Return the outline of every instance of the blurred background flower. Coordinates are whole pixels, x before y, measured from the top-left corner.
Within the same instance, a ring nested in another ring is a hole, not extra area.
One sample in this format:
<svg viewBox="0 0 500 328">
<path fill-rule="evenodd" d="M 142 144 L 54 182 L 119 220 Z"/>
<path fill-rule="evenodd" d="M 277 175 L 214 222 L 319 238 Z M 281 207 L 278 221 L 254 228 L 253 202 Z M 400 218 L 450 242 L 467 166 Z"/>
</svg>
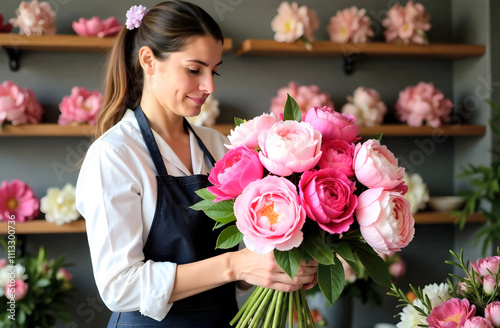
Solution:
<svg viewBox="0 0 500 328">
<path fill-rule="evenodd" d="M 27 88 L 22 88 L 12 81 L 4 81 L 0 86 L 0 125 L 6 122 L 9 122 L 13 125 L 32 123 L 38 123 L 41 121 L 43 113 L 43 109 L 36 99 L 34 92 Z"/>
<path fill-rule="evenodd" d="M 429 31 L 432 25 L 429 23 L 430 15 L 425 10 L 424 6 L 419 3 L 415 3 L 411 0 L 403 7 L 398 3 L 394 4 L 387 13 L 387 17 L 383 20 L 382 24 L 386 29 L 384 32 L 386 42 L 391 43 L 401 43 L 408 44 L 412 43 L 417 44 L 427 44 L 428 42 L 425 32 Z"/>
<path fill-rule="evenodd" d="M 306 46 L 310 46 L 310 42 L 314 41 L 314 32 L 319 28 L 319 22 L 315 12 L 304 5 L 299 7 L 296 2 L 289 3 L 285 1 L 280 4 L 278 8 L 278 15 L 274 17 L 271 23 L 271 27 L 274 33 L 274 40 L 281 42 L 286 42 L 290 43 L 302 38 L 306 42 Z"/>
<path fill-rule="evenodd" d="M 81 18 L 77 21 L 73 21 L 72 27 L 76 34 L 83 36 L 96 36 L 101 38 L 108 36 L 116 36 L 122 27 L 122 23 L 114 17 L 110 17 L 104 20 L 97 16 L 95 16 L 90 19 Z"/>
<path fill-rule="evenodd" d="M 413 215 L 426 207 L 430 197 L 429 195 L 429 191 L 421 176 L 417 173 L 409 174 L 405 173 L 404 179 L 405 183 L 408 187 L 408 190 L 404 197 L 410 202 L 410 208 Z"/>
<path fill-rule="evenodd" d="M 354 91 L 353 96 L 348 95 L 347 97 L 348 103 L 341 108 L 341 112 L 353 115 L 356 119 L 355 124 L 362 126 L 375 126 L 381 124 L 387 111 L 387 108 L 385 104 L 380 98 L 380 94 L 374 89 L 365 87 L 359 87 Z"/>
<path fill-rule="evenodd" d="M 56 28 L 54 24 L 56 18 L 56 14 L 52 9 L 49 2 L 43 0 L 40 4 L 37 0 L 33 0 L 29 3 L 23 0 L 16 11 L 17 18 L 10 19 L 9 22 L 15 27 L 19 27 L 19 34 L 28 36 L 33 35 L 52 35 L 56 34 Z"/>
<path fill-rule="evenodd" d="M 81 217 L 79 212 L 77 211 L 75 201 L 75 187 L 68 183 L 62 189 L 56 188 L 48 188 L 46 196 L 41 198 L 41 202 L 40 211 L 45 214 L 45 219 L 49 222 L 61 225 L 76 220 Z"/>
<path fill-rule="evenodd" d="M 374 35 L 373 29 L 370 27 L 371 22 L 370 18 L 366 15 L 366 9 L 359 9 L 355 6 L 337 11 L 335 16 L 331 17 L 330 22 L 327 28 L 327 31 L 330 37 L 330 41 L 338 43 L 345 43 L 349 42 L 360 43 L 364 43 L 368 42 L 370 37 Z"/>
<path fill-rule="evenodd" d="M 79 123 L 87 123 L 90 125 L 96 125 L 98 115 L 102 102 L 102 94 L 97 91 L 89 91 L 84 87 L 78 87 L 76 86 L 72 88 L 71 95 L 63 97 L 62 101 L 60 102 L 59 107 L 61 113 L 58 120 L 58 124 L 63 125 L 67 125 L 74 122 Z"/>
<path fill-rule="evenodd" d="M 0 15 L 0 33 L 10 33 L 12 30 L 13 26 L 10 24 L 6 22 L 7 23 L 2 22 L 4 21 L 4 17 L 1 13 Z"/>
<path fill-rule="evenodd" d="M 40 201 L 34 193 L 31 187 L 24 182 L 18 179 L 14 179 L 10 182 L 4 181 L 0 184 L 0 221 L 14 220 L 16 222 L 23 222 L 28 220 L 32 220 L 37 217 L 39 213 Z"/>
</svg>

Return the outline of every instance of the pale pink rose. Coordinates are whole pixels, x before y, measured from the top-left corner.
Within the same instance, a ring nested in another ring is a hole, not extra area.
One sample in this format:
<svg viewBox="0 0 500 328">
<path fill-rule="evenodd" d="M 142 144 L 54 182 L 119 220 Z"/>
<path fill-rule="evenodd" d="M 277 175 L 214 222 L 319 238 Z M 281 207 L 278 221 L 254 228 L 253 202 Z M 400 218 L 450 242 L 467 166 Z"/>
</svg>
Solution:
<svg viewBox="0 0 500 328">
<path fill-rule="evenodd" d="M 90 125 L 96 125 L 98 115 L 102 102 L 102 94 L 97 91 L 89 91 L 84 87 L 76 87 L 72 87 L 71 96 L 64 96 L 59 106 L 61 113 L 58 120 L 58 124 L 65 125 L 75 122 L 80 123 L 87 123 Z"/>
<path fill-rule="evenodd" d="M 308 123 L 288 120 L 289 121 L 280 121 L 276 123 L 269 129 L 268 134 L 259 134 L 259 144 L 261 151 L 259 154 L 260 160 L 264 167 L 272 174 L 283 176 L 288 176 L 295 172 L 302 172 L 310 170 L 316 166 L 321 157 L 321 134 L 317 131 Z"/>
<path fill-rule="evenodd" d="M 340 234 L 348 230 L 354 221 L 353 213 L 358 203 L 357 197 L 354 193 L 356 186 L 356 182 L 352 181 L 343 173 L 339 170 L 328 168 L 329 169 L 315 170 L 304 172 L 299 183 L 299 193 L 302 204 L 306 211 L 308 218 L 317 222 L 321 229 L 331 234 Z"/>
<path fill-rule="evenodd" d="M 431 29 L 431 24 L 429 23 L 430 15 L 426 13 L 423 5 L 419 3 L 414 4 L 412 0 L 410 0 L 404 8 L 398 2 L 388 11 L 387 16 L 382 23 L 386 29 L 384 32 L 385 38 L 387 43 L 398 42 L 402 42 L 405 44 L 415 43 L 413 44 L 424 44 L 428 43 L 424 33 Z"/>
<path fill-rule="evenodd" d="M 352 7 L 337 11 L 336 15 L 330 19 L 330 23 L 327 29 L 330 37 L 330 41 L 337 43 L 345 43 L 349 42 L 360 43 L 366 43 L 374 34 L 373 30 L 370 25 L 371 23 L 370 17 L 366 16 L 366 9 L 359 9 L 355 6 Z"/>
<path fill-rule="evenodd" d="M 32 123 L 40 123 L 43 113 L 43 109 L 36 99 L 36 97 L 33 91 L 27 88 L 22 88 L 12 81 L 5 81 L 0 86 L 0 125 L 5 122 L 9 122 L 13 125 Z"/>
<path fill-rule="evenodd" d="M 334 168 L 341 171 L 349 178 L 354 177 L 354 173 L 353 160 L 355 147 L 353 143 L 349 143 L 343 140 L 338 139 L 334 140 L 331 140 L 323 143 L 321 148 L 322 154 L 320 161 L 318 162 L 318 166 L 322 169 L 330 168 Z"/>
<path fill-rule="evenodd" d="M 355 117 L 355 124 L 362 126 L 375 126 L 381 124 L 385 115 L 387 112 L 387 108 L 384 102 L 380 99 L 380 95 L 375 89 L 363 87 L 359 87 L 354 91 L 353 96 L 347 96 L 348 103 L 341 108 L 341 112 L 344 113 L 349 114 Z"/>
<path fill-rule="evenodd" d="M 8 300 L 13 299 L 16 301 L 19 301 L 25 297 L 28 291 L 28 284 L 24 281 L 21 279 L 15 279 L 14 285 L 13 286 L 9 284 L 6 285 L 4 290 L 5 294 L 5 298 L 6 296 Z"/>
<path fill-rule="evenodd" d="M 0 185 L 0 221 L 6 221 L 12 218 L 17 222 L 23 222 L 27 220 L 31 220 L 37 217 L 39 213 L 40 201 L 33 192 L 32 188 L 22 181 L 14 178 L 11 182 L 3 181 Z"/>
<path fill-rule="evenodd" d="M 435 128 L 439 127 L 443 123 L 449 122 L 450 118 L 450 114 L 453 107 L 451 100 L 445 97 L 441 91 L 435 88 L 433 83 L 420 82 L 417 86 L 412 87 L 408 87 L 399 93 L 399 97 L 395 106 L 395 114 L 398 120 L 402 122 L 406 121 L 409 126 L 417 127 L 421 126 L 425 122 L 430 126 Z"/>
<path fill-rule="evenodd" d="M 43 1 L 39 3 L 38 0 L 33 0 L 29 3 L 23 0 L 16 11 L 17 18 L 10 19 L 9 22 L 15 27 L 20 27 L 19 34 L 24 35 L 52 35 L 56 34 L 56 28 L 54 24 L 56 18 L 56 14 L 52 9 L 49 2 Z"/>
<path fill-rule="evenodd" d="M 284 109 L 287 99 L 287 95 L 289 95 L 297 102 L 302 114 L 302 118 L 304 118 L 310 108 L 328 106 L 326 107 L 334 108 L 333 102 L 328 94 L 320 91 L 318 86 L 314 85 L 307 86 L 303 85 L 299 86 L 296 82 L 292 81 L 287 86 L 279 89 L 276 96 L 272 98 L 270 112 L 275 114 L 278 117 L 282 117 Z"/>
<path fill-rule="evenodd" d="M 303 238 L 303 234 L 301 230 L 305 222 L 306 214 L 300 202 L 295 185 L 285 178 L 269 175 L 262 179 L 250 183 L 236 199 L 234 206 L 234 212 L 237 219 L 236 224 L 237 228 L 244 236 L 243 240 L 246 246 L 251 250 L 259 254 L 264 254 L 276 249 L 282 251 L 286 251 L 299 246 L 302 242 Z"/>
<path fill-rule="evenodd" d="M 360 226 L 360 230 L 362 235 L 368 244 L 375 250 L 381 253 L 387 254 L 398 251 L 407 246 L 414 236 L 414 219 L 411 213 L 409 203 L 399 191 L 388 191 L 381 188 L 375 188 L 364 191 L 358 198 L 358 205 L 355 212 L 356 219 Z"/>
<path fill-rule="evenodd" d="M 486 319 L 482 317 L 478 316 L 476 316 L 469 319 L 464 323 L 463 328 L 494 328 L 490 322 Z"/>
<path fill-rule="evenodd" d="M 314 129 L 319 131 L 321 134 L 324 142 L 331 140 L 340 139 L 350 143 L 355 142 L 358 138 L 359 126 L 354 125 L 355 118 L 351 115 L 339 113 L 330 108 L 325 106 L 326 107 L 314 107 L 310 108 L 305 117 L 304 121 L 312 125 Z"/>
<path fill-rule="evenodd" d="M 104 20 L 97 16 L 94 16 L 90 19 L 81 18 L 77 21 L 73 21 L 72 25 L 73 29 L 76 33 L 81 36 L 97 36 L 101 38 L 107 36 L 116 36 L 122 27 L 122 23 L 118 21 L 116 17 L 110 17 Z"/>
<path fill-rule="evenodd" d="M 228 137 L 230 144 L 225 146 L 229 149 L 231 149 L 242 146 L 245 146 L 252 149 L 256 149 L 259 145 L 258 142 L 258 138 L 261 133 L 267 133 L 270 128 L 273 124 L 277 122 L 277 118 L 273 113 L 269 114 L 263 114 L 256 117 L 251 120 L 241 124 L 231 131 Z"/>
<path fill-rule="evenodd" d="M 262 179 L 264 173 L 264 169 L 259 159 L 258 152 L 243 146 L 228 151 L 215 165 L 210 172 L 208 180 L 214 185 L 206 189 L 217 197 L 214 202 L 236 198 L 249 183 L 258 179 Z"/>
<path fill-rule="evenodd" d="M 485 309 L 485 318 L 495 327 L 500 327 L 500 303 L 499 301 L 495 301 L 488 304 Z"/>
<path fill-rule="evenodd" d="M 404 182 L 404 177 L 405 169 L 398 166 L 398 161 L 395 156 L 386 146 L 381 144 L 379 140 L 374 139 L 370 139 L 362 143 L 356 145 L 354 156 L 354 169 L 356 177 L 362 184 L 369 188 L 377 188 L 381 187 L 388 190 L 398 189 L 406 194 L 407 188 Z"/>
<path fill-rule="evenodd" d="M 299 7 L 296 2 L 289 3 L 285 1 L 281 3 L 278 9 L 278 15 L 274 17 L 271 23 L 272 30 L 275 34 L 274 39 L 279 42 L 293 42 L 304 36 L 311 41 L 314 39 L 313 34 L 318 27 L 319 23 L 315 12 L 305 6 Z"/>
<path fill-rule="evenodd" d="M 450 298 L 452 299 L 446 301 L 439 305 L 433 308 L 431 313 L 426 319 L 426 320 L 430 327 L 442 328 L 461 328 L 467 320 L 473 317 L 476 310 L 475 305 L 471 305 L 467 299 Z"/>
</svg>

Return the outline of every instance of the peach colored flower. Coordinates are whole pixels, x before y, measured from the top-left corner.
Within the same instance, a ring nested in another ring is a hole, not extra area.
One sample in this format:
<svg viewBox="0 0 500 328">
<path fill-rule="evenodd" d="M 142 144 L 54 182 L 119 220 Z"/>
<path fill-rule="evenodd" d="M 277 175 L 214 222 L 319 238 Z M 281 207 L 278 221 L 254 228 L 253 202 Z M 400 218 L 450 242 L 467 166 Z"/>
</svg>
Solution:
<svg viewBox="0 0 500 328">
<path fill-rule="evenodd" d="M 355 117 L 355 124 L 362 126 L 375 126 L 381 124 L 385 115 L 387 112 L 387 108 L 384 102 L 380 99 L 380 95 L 375 89 L 364 87 L 359 87 L 354 91 L 353 96 L 347 96 L 348 103 L 341 108 L 341 112 L 344 113 L 349 114 Z"/>
<path fill-rule="evenodd" d="M 330 23 L 327 29 L 330 37 L 330 41 L 338 43 L 345 43 L 349 42 L 360 43 L 364 43 L 368 42 L 370 37 L 374 36 L 374 33 L 370 25 L 372 20 L 366 15 L 366 9 L 359 9 L 355 6 L 352 7 L 337 11 L 336 15 L 330 19 Z"/>
<path fill-rule="evenodd" d="M 97 117 L 102 103 L 102 96 L 100 92 L 96 91 L 87 91 L 87 89 L 83 87 L 73 87 L 70 96 L 65 96 L 59 105 L 61 113 L 58 120 L 58 124 L 65 125 L 75 122 L 80 123 L 87 123 L 91 125 L 95 125 L 97 121 Z"/>
<path fill-rule="evenodd" d="M 323 107 L 312 107 L 307 113 L 304 119 L 304 121 L 312 125 L 314 129 L 319 131 L 321 133 L 323 142 L 340 139 L 345 141 L 350 144 L 358 139 L 359 126 L 354 125 L 355 118 L 352 115 L 340 113 L 335 111 L 331 108 L 325 106 Z"/>
<path fill-rule="evenodd" d="M 395 106 L 395 114 L 398 120 L 402 122 L 406 121 L 409 126 L 417 127 L 422 126 L 425 121 L 427 125 L 435 128 L 439 127 L 443 123 L 449 122 L 450 118 L 450 114 L 454 104 L 439 90 L 431 83 L 420 82 L 415 87 L 408 87 L 399 93 L 399 97 Z"/>
<path fill-rule="evenodd" d="M 267 133 L 273 124 L 277 122 L 277 118 L 273 113 L 269 114 L 263 114 L 241 124 L 231 131 L 228 137 L 230 143 L 229 145 L 225 145 L 227 149 L 232 149 L 241 146 L 245 146 L 252 149 L 255 149 L 259 147 L 258 138 L 261 133 Z"/>
<path fill-rule="evenodd" d="M 398 3 L 397 3 L 391 7 L 382 23 L 386 30 L 384 32 L 385 38 L 387 43 L 400 42 L 407 44 L 413 43 L 416 44 L 424 44 L 428 43 L 425 34 L 431 28 L 431 24 L 429 23 L 430 15 L 426 13 L 423 5 L 419 3 L 414 4 L 412 0 L 410 0 L 404 8 Z"/>
<path fill-rule="evenodd" d="M 56 34 L 56 28 L 54 24 L 56 18 L 56 14 L 52 9 L 49 2 L 43 1 L 39 3 L 38 0 L 33 0 L 29 3 L 23 0 L 16 11 L 17 18 L 10 19 L 9 22 L 15 27 L 20 27 L 19 34 L 24 35 L 52 35 Z"/>
<path fill-rule="evenodd" d="M 453 298 L 433 308 L 431 313 L 426 320 L 430 328 L 458 328 L 463 327 L 466 321 L 474 316 L 476 309 L 475 305 L 470 305 L 469 301 L 466 299 Z"/>
<path fill-rule="evenodd" d="M 12 81 L 6 81 L 0 85 L 0 125 L 5 122 L 10 122 L 14 125 L 33 123 L 40 123 L 43 113 L 43 109 L 36 99 L 34 92 L 27 88 L 22 88 Z"/>
<path fill-rule="evenodd" d="M 278 9 L 278 15 L 272 20 L 271 25 L 273 32 L 275 32 L 274 39 L 279 42 L 286 42 L 290 43 L 297 40 L 303 36 L 312 42 L 314 38 L 313 34 L 319 25 L 316 13 L 306 6 L 299 7 L 296 2 L 289 3 L 285 1 L 281 3 Z"/>
<path fill-rule="evenodd" d="M 6 221 L 12 219 L 17 222 L 23 222 L 27 220 L 32 220 L 39 215 L 40 201 L 33 192 L 32 188 L 22 181 L 14 178 L 11 182 L 3 181 L 0 185 L 0 221 Z"/>
<path fill-rule="evenodd" d="M 97 36 L 101 38 L 108 36 L 116 36 L 122 27 L 122 24 L 114 17 L 110 17 L 104 20 L 97 16 L 94 16 L 90 19 L 81 18 L 77 21 L 73 21 L 72 25 L 73 29 L 76 33 L 81 36 Z"/>
<path fill-rule="evenodd" d="M 4 17 L 1 13 L 0 15 L 0 33 L 10 33 L 12 30 L 13 26 L 11 24 L 7 23 L 3 24 Z"/>
</svg>

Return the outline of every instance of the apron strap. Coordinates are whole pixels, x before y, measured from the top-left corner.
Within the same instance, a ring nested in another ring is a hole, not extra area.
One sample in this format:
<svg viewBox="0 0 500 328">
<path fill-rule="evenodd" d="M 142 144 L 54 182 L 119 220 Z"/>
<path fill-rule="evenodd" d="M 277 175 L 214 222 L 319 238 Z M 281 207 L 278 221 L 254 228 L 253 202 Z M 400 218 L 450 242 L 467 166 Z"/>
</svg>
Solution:
<svg viewBox="0 0 500 328">
<path fill-rule="evenodd" d="M 197 141 L 199 146 L 213 167 L 214 166 L 216 162 L 213 157 L 206 147 L 202 141 L 195 132 L 194 130 L 186 119 L 184 117 L 184 126 L 186 127 L 192 132 L 195 137 Z"/>
</svg>

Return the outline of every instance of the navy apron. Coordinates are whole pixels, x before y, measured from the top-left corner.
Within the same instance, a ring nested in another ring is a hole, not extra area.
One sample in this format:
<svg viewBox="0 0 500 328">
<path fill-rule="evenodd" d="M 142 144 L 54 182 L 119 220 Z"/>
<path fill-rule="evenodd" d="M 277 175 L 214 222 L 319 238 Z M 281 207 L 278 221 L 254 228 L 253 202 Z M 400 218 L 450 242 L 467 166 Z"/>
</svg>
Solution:
<svg viewBox="0 0 500 328">
<path fill-rule="evenodd" d="M 163 159 L 146 118 L 140 106 L 135 109 L 135 114 L 142 134 L 157 171 L 157 187 L 158 193 L 154 219 L 146 242 L 143 250 L 146 260 L 152 260 L 156 262 L 165 261 L 182 264 L 198 261 L 222 254 L 226 250 L 215 250 L 216 241 L 218 233 L 213 231 L 214 221 L 209 218 L 201 211 L 195 211 L 188 208 L 201 199 L 195 194 L 196 190 L 210 186 L 207 175 L 196 175 L 177 177 L 168 175 Z M 230 327 L 229 323 L 237 312 L 237 307 L 234 283 L 229 283 L 207 291 L 175 302 L 165 318 L 160 322 L 146 316 L 141 315 L 139 311 L 129 312 L 113 312 L 107 327 L 165 327 L 188 328 L 212 328 Z M 184 124 L 194 135 L 205 156 L 214 165 L 215 161 L 203 143 L 185 119 Z"/>
</svg>

